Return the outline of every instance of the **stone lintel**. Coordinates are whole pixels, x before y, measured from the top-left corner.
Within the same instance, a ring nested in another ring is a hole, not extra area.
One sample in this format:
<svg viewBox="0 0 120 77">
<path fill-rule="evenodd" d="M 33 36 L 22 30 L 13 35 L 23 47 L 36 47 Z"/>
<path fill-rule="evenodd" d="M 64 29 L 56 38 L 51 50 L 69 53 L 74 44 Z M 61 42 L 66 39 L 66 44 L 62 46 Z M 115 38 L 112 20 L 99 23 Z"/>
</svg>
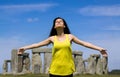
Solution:
<svg viewBox="0 0 120 77">
<path fill-rule="evenodd" d="M 75 55 L 82 56 L 83 54 L 83 52 L 79 51 L 73 51 L 72 54 Z"/>
<path fill-rule="evenodd" d="M 3 60 L 6 62 L 11 62 L 11 60 Z"/>
<path fill-rule="evenodd" d="M 87 62 L 88 62 L 88 59 L 86 59 L 82 61 Z"/>
<path fill-rule="evenodd" d="M 96 57 L 100 57 L 100 54 L 92 54 L 89 56 Z"/>
<path fill-rule="evenodd" d="M 25 53 L 18 55 L 21 56 L 28 57 L 29 55 L 29 53 Z"/>
<path fill-rule="evenodd" d="M 32 53 L 51 53 L 52 51 L 51 50 L 53 49 L 49 48 L 34 48 L 33 50 L 32 48 Z"/>
</svg>

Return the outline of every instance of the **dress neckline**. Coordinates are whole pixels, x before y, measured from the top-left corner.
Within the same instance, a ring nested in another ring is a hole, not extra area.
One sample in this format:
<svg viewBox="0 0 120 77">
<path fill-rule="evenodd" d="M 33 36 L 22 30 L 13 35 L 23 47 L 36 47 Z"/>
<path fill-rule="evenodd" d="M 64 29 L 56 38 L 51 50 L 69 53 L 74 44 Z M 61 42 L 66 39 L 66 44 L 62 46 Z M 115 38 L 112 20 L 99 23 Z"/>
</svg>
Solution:
<svg viewBox="0 0 120 77">
<path fill-rule="evenodd" d="M 58 37 L 56 36 L 55 35 L 55 40 L 59 42 L 63 42 L 66 41 L 67 37 L 66 33 L 64 37 L 66 37 L 64 39 L 60 41 Z"/>
</svg>

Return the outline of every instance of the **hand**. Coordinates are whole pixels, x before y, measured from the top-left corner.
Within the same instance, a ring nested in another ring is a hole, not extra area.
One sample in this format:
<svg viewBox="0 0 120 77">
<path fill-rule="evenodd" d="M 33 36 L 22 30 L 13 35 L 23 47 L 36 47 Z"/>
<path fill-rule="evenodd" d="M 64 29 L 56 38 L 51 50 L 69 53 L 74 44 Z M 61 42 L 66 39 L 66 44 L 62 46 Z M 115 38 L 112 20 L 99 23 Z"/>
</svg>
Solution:
<svg viewBox="0 0 120 77">
<path fill-rule="evenodd" d="M 100 51 L 103 57 L 108 57 L 108 55 L 105 49 L 104 49 L 100 50 Z"/>
<path fill-rule="evenodd" d="M 21 48 L 19 49 L 17 54 L 20 55 L 24 53 L 25 49 L 23 48 Z"/>
</svg>

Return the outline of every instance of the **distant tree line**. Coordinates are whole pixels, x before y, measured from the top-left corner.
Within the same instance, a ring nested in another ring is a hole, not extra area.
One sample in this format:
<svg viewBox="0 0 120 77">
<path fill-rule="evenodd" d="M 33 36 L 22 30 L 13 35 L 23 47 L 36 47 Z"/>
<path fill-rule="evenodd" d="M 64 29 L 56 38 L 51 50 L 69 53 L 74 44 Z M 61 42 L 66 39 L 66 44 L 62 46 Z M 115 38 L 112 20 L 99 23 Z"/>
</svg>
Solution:
<svg viewBox="0 0 120 77">
<path fill-rule="evenodd" d="M 108 73 L 111 74 L 120 74 L 120 69 L 115 69 L 110 72 Z"/>
</svg>

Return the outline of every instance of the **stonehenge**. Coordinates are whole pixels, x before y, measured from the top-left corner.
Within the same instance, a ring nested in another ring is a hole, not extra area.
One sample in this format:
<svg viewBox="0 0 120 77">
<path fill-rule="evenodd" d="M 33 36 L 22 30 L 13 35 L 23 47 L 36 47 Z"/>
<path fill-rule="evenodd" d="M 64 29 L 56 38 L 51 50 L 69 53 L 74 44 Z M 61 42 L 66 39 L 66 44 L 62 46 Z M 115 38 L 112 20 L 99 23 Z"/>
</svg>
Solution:
<svg viewBox="0 0 120 77">
<path fill-rule="evenodd" d="M 28 73 L 39 74 L 48 74 L 49 66 L 51 61 L 52 55 L 52 49 L 50 48 L 36 48 L 32 49 L 32 55 L 31 59 L 29 53 L 26 53 L 26 52 L 20 55 L 17 54 L 17 49 L 13 49 L 11 52 L 11 60 L 4 60 L 3 67 L 3 74 L 24 74 Z M 101 75 L 104 74 L 108 74 L 108 58 L 104 57 L 100 57 L 102 56 L 99 54 L 92 54 L 87 58 L 89 59 L 84 60 L 83 57 L 83 52 L 79 51 L 73 51 L 72 54 L 74 59 L 76 70 L 77 71 L 73 74 L 97 74 Z M 9 66 L 8 67 L 8 62 L 11 65 Z M 10 68 L 10 71 L 8 71 L 8 68 Z M 43 56 L 40 55 L 42 54 Z"/>
</svg>

